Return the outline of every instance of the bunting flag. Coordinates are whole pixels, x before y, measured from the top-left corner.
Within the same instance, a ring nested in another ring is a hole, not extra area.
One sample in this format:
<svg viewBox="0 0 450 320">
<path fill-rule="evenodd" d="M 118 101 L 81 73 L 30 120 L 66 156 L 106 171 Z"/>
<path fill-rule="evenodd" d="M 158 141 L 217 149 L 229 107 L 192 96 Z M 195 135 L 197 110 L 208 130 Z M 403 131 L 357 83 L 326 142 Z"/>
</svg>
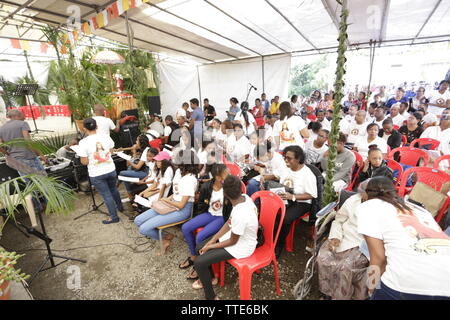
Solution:
<svg viewBox="0 0 450 320">
<path fill-rule="evenodd" d="M 107 9 L 110 9 L 112 18 L 116 18 L 119 17 L 118 3 L 116 2 L 115 2 Z M 111 20 L 111 17 L 110 18 Z"/>
<path fill-rule="evenodd" d="M 105 26 L 103 13 L 101 12 L 97 14 L 96 18 L 97 24 L 98 22 L 98 27 L 101 28 Z"/>
<path fill-rule="evenodd" d="M 129 10 L 129 0 L 119 0 L 116 2 L 118 7 L 118 11 L 119 15 L 122 15 L 125 11 Z"/>
<path fill-rule="evenodd" d="M 79 35 L 78 30 L 74 30 L 73 33 L 73 35 L 74 41 L 78 41 L 79 37 Z"/>
<path fill-rule="evenodd" d="M 130 3 L 130 8 L 135 8 L 136 6 L 135 0 L 131 0 L 129 1 Z"/>
<path fill-rule="evenodd" d="M 108 13 L 106 9 L 102 11 L 103 19 L 104 26 L 107 26 L 109 23 Z"/>
<path fill-rule="evenodd" d="M 11 39 L 11 43 L 13 48 L 17 49 L 21 49 L 21 45 L 19 40 L 17 39 Z"/>
<path fill-rule="evenodd" d="M 67 48 L 64 44 L 62 47 L 61 45 L 60 52 L 62 54 L 67 54 L 68 52 Z"/>
<path fill-rule="evenodd" d="M 48 43 L 42 42 L 40 43 L 40 47 L 41 53 L 42 53 L 46 54 L 48 49 Z"/>
<path fill-rule="evenodd" d="M 90 35 L 91 33 L 91 31 L 90 26 L 88 22 L 85 22 L 82 26 L 82 32 L 87 35 Z"/>
<path fill-rule="evenodd" d="M 143 0 L 135 0 L 135 6 L 138 7 L 139 7 L 143 4 Z"/>
<path fill-rule="evenodd" d="M 98 29 L 98 26 L 96 17 L 94 17 L 89 20 L 91 29 L 91 31 Z"/>
</svg>

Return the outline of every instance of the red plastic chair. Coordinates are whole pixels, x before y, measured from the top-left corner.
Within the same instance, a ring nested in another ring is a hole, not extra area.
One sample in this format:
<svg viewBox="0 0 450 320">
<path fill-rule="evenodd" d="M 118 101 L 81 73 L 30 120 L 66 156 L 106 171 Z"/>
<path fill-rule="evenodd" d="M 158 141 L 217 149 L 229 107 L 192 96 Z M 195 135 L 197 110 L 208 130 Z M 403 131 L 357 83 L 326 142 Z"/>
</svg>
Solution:
<svg viewBox="0 0 450 320">
<path fill-rule="evenodd" d="M 231 174 L 238 177 L 241 177 L 241 170 L 239 166 L 237 164 L 233 163 L 225 163 L 226 165 L 229 169 Z"/>
<path fill-rule="evenodd" d="M 429 149 L 430 150 L 436 150 L 440 144 L 440 141 L 434 139 L 428 138 L 420 138 L 412 141 L 410 145 L 412 147 L 418 148 L 422 148 L 423 145 L 431 145 Z"/>
<path fill-rule="evenodd" d="M 417 166 L 418 162 L 422 159 L 423 161 L 420 166 L 427 166 L 429 162 L 430 158 L 428 154 L 428 153 L 421 149 L 410 147 L 400 147 L 392 150 L 389 154 L 387 158 L 390 159 L 394 159 L 395 161 L 394 157 L 395 153 L 399 152 L 400 158 L 398 162 L 407 165 L 413 166 L 413 167 Z"/>
<path fill-rule="evenodd" d="M 301 220 L 309 216 L 309 213 L 306 213 L 306 214 L 294 221 L 291 225 L 290 231 L 287 237 L 286 238 L 286 243 L 285 245 L 286 251 L 291 252 L 293 252 L 294 243 L 294 239 L 295 229 L 296 228 L 299 223 L 300 225 Z"/>
<path fill-rule="evenodd" d="M 259 223 L 264 227 L 264 237 L 265 241 L 263 245 L 256 249 L 250 257 L 241 259 L 231 259 L 227 262 L 236 268 L 239 274 L 240 296 L 241 300 L 251 300 L 251 288 L 252 274 L 260 269 L 273 263 L 274 268 L 276 291 L 278 295 L 282 295 L 279 287 L 278 268 L 275 252 L 275 248 L 284 218 L 285 214 L 285 205 L 279 196 L 272 192 L 268 191 L 260 191 L 253 194 L 252 199 L 254 201 L 259 198 L 261 204 L 261 208 L 259 218 Z M 223 285 L 225 274 L 225 261 L 221 262 L 221 286 Z M 279 224 L 274 239 L 274 227 L 277 214 L 280 214 Z"/>
<path fill-rule="evenodd" d="M 407 143 L 407 137 L 404 135 L 402 135 L 402 146 L 405 146 Z"/>
<path fill-rule="evenodd" d="M 425 167 L 414 167 L 416 168 L 411 168 L 405 171 L 403 174 L 398 192 L 401 197 L 403 197 L 408 193 L 408 189 L 406 187 L 407 179 L 411 174 L 415 173 L 417 177 L 417 181 L 419 181 L 428 185 L 438 191 L 441 189 L 443 184 L 450 181 L 450 175 L 442 171 L 433 168 Z M 439 212 L 435 219 L 439 223 L 445 213 L 447 209 L 450 204 L 450 197 L 448 197 L 446 202 Z"/>
<path fill-rule="evenodd" d="M 449 165 L 450 163 L 450 155 L 444 155 L 440 157 L 435 160 L 434 165 L 434 169 L 442 170 L 440 168 L 440 163 L 443 161 L 448 160 Z M 450 168 L 450 167 L 447 169 L 448 171 Z"/>
<path fill-rule="evenodd" d="M 352 191 L 356 182 L 358 175 L 362 169 L 364 165 L 364 161 L 361 155 L 357 152 L 353 150 L 350 150 L 355 154 L 356 160 L 355 158 L 355 163 L 352 168 L 352 173 L 354 172 L 355 166 L 358 166 L 357 172 L 354 175 L 351 180 L 351 182 L 347 188 L 345 189 L 348 191 Z"/>
<path fill-rule="evenodd" d="M 400 183 L 403 173 L 403 167 L 396 161 L 392 159 L 387 159 L 387 166 L 393 170 L 393 171 L 398 170 L 398 174 L 396 183 L 395 184 L 395 185 L 397 189 L 400 184 Z"/>
</svg>

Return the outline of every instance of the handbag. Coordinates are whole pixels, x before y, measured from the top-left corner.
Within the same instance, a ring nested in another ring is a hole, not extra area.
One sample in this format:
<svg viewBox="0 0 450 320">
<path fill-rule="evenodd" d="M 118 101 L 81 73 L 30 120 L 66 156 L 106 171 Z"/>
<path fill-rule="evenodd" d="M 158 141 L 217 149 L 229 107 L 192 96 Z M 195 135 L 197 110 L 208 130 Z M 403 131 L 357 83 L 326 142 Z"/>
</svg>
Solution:
<svg viewBox="0 0 450 320">
<path fill-rule="evenodd" d="M 161 200 L 156 200 L 158 201 L 154 201 L 152 205 L 152 209 L 159 214 L 163 215 L 173 212 L 180 210 L 176 207 L 171 205 L 166 202 Z"/>
</svg>

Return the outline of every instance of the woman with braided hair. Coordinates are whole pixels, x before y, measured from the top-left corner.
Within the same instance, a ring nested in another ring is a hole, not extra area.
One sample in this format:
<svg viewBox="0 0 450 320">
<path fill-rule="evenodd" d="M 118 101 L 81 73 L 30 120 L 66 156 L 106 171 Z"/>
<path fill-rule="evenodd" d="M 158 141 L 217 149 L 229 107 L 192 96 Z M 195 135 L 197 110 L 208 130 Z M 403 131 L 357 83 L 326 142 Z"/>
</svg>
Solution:
<svg viewBox="0 0 450 320">
<path fill-rule="evenodd" d="M 254 132 L 256 131 L 257 125 L 256 121 L 254 117 L 250 111 L 249 113 L 249 105 L 247 101 L 245 101 L 241 103 L 241 110 L 237 113 L 235 118 L 234 121 L 238 122 L 242 125 L 244 130 L 244 134 L 248 137 Z"/>
<path fill-rule="evenodd" d="M 358 232 L 363 235 L 367 243 L 370 255 L 370 265 L 367 273 L 369 292 L 375 291 L 372 297 L 373 300 L 450 300 L 450 267 L 450 238 L 442 230 L 428 211 L 417 205 L 406 203 L 397 193 L 391 180 L 386 177 L 379 176 L 371 179 L 368 183 L 366 190 L 368 200 L 357 207 L 358 226 Z"/>
</svg>

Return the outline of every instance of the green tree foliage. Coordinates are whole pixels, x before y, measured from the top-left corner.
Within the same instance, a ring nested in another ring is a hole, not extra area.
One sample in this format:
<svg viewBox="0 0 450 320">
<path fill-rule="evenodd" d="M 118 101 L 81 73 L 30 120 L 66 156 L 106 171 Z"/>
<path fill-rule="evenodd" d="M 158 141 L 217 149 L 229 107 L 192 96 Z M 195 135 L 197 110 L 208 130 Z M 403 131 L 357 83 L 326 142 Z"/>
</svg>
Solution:
<svg viewBox="0 0 450 320">
<path fill-rule="evenodd" d="M 289 96 L 298 95 L 309 96 L 315 89 L 322 91 L 322 92 L 327 90 L 327 85 L 325 79 L 321 76 L 320 71 L 326 68 L 327 64 L 328 56 L 324 55 L 317 60 L 312 63 L 308 64 L 301 64 L 296 66 L 292 68 L 291 73 L 291 78 L 289 90 Z"/>
</svg>

